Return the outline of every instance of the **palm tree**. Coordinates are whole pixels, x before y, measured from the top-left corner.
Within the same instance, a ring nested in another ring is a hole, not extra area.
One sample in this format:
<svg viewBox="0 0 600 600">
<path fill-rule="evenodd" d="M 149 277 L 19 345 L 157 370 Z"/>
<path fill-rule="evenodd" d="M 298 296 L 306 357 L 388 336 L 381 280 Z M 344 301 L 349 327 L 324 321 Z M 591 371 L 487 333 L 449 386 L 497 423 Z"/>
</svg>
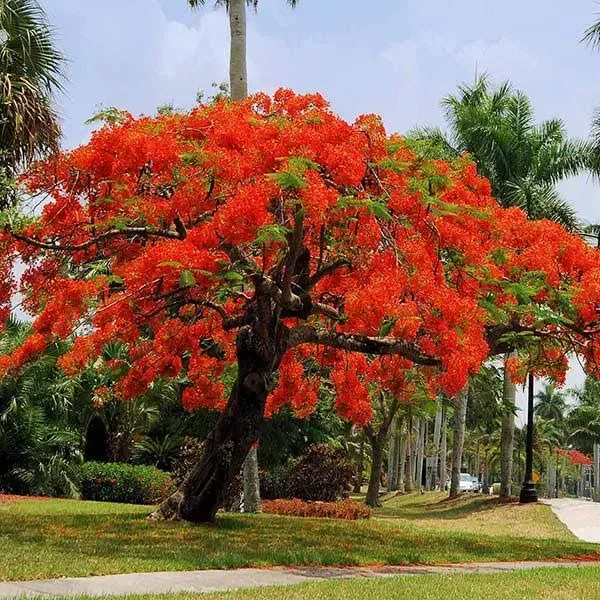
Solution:
<svg viewBox="0 0 600 600">
<path fill-rule="evenodd" d="M 537 416 L 544 420 L 553 422 L 556 427 L 561 427 L 565 420 L 567 409 L 566 398 L 565 394 L 557 390 L 554 385 L 550 383 L 546 383 L 544 389 L 538 392 L 535 397 L 537 401 L 535 407 L 535 411 Z"/>
<path fill-rule="evenodd" d="M 472 85 L 461 86 L 457 95 L 449 95 L 442 101 L 450 131 L 445 132 L 438 128 L 425 128 L 413 130 L 408 136 L 419 152 L 440 157 L 456 157 L 466 153 L 470 154 L 478 165 L 479 172 L 489 179 L 495 199 L 504 207 L 521 207 L 531 219 L 545 218 L 558 222 L 570 231 L 578 231 L 580 226 L 574 209 L 560 197 L 556 185 L 560 180 L 578 173 L 589 167 L 590 146 L 586 143 L 568 138 L 562 120 L 554 119 L 536 124 L 530 100 L 522 91 L 516 90 L 507 82 L 493 89 L 486 76 L 482 76 Z M 502 428 L 502 475 L 501 495 L 509 495 L 512 476 L 512 461 L 514 438 L 515 386 L 505 373 L 504 397 L 505 413 Z"/>
<path fill-rule="evenodd" d="M 10 178 L 31 160 L 57 149 L 60 136 L 60 129 L 57 116 L 52 102 L 54 93 L 61 89 L 63 57 L 54 46 L 53 37 L 44 12 L 36 0 L 3 0 L 0 5 L 0 167 L 5 177 Z M 1 198 L 0 206 L 7 204 L 7 198 Z"/>
<path fill-rule="evenodd" d="M 246 4 L 256 9 L 258 5 L 258 0 L 215 0 L 215 6 L 225 6 L 229 14 L 230 34 L 230 91 L 232 100 L 244 100 L 248 94 L 246 58 Z M 206 0 L 188 0 L 188 4 L 193 8 L 206 5 Z M 299 0 L 285 0 L 293 8 L 298 4 Z"/>
<path fill-rule="evenodd" d="M 229 16 L 230 32 L 230 62 L 229 85 L 231 100 L 244 100 L 248 97 L 246 47 L 246 4 L 256 9 L 258 5 L 258 0 L 215 0 L 215 6 L 225 6 Z M 249 452 L 244 464 L 243 472 L 244 512 L 260 512 L 260 504 L 259 475 L 257 449 L 254 445 Z M 206 0 L 187 0 L 190 7 L 195 8 L 206 5 Z M 299 0 L 285 0 L 294 9 Z"/>
</svg>

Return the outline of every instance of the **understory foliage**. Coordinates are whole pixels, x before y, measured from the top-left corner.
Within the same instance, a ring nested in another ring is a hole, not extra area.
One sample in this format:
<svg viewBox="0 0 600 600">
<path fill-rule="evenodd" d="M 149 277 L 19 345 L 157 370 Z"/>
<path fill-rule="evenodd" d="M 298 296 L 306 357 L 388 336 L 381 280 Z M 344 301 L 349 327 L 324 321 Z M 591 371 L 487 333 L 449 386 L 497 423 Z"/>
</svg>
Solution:
<svg viewBox="0 0 600 600">
<path fill-rule="evenodd" d="M 339 502 L 308 502 L 298 499 L 279 499 L 275 500 L 265 500 L 262 504 L 262 510 L 266 513 L 302 517 L 315 517 L 353 520 L 370 518 L 371 514 L 371 509 L 362 503 L 347 499 Z"/>
<path fill-rule="evenodd" d="M 264 412 L 270 416 L 286 405 L 303 418 L 315 409 L 324 378 L 334 391 L 336 411 L 361 427 L 371 420 L 378 388 L 397 394 L 456 395 L 489 355 L 518 350 L 509 367 L 515 379 L 522 379 L 527 371 L 563 380 L 570 350 L 580 353 L 594 372 L 600 353 L 595 335 L 600 297 L 600 256 L 579 238 L 550 221 L 528 221 L 520 208 L 502 208 L 492 199 L 490 186 L 466 156 L 446 161 L 417 157 L 399 136 L 387 134 L 378 116 L 366 115 L 349 124 L 335 115 L 322 97 L 280 90 L 272 97 L 260 93 L 243 102 L 220 100 L 187 113 L 134 118 L 126 114 L 95 132 L 88 144 L 38 164 L 21 182 L 31 198 L 46 198 L 40 218 L 29 219 L 15 211 L 4 214 L 0 236 L 0 316 L 7 318 L 15 291 L 24 294 L 23 307 L 36 316 L 32 333 L 13 353 L 0 357 L 0 376 L 18 372 L 56 341 L 77 334 L 71 349 L 59 359 L 59 365 L 71 377 L 92 364 L 105 384 L 96 389 L 97 402 L 134 399 L 146 393 L 155 380 L 179 379 L 186 409 L 223 409 L 250 345 L 268 381 Z M 18 258 L 26 267 L 21 280 L 15 282 L 13 266 Z M 106 357 L 106 344 L 121 344 L 118 356 Z"/>
<path fill-rule="evenodd" d="M 279 492 L 276 497 L 295 498 L 310 501 L 334 501 L 348 496 L 356 476 L 355 466 L 348 458 L 344 450 L 325 444 L 318 444 L 310 447 L 305 454 L 293 462 L 292 466 L 278 482 L 272 480 L 277 478 L 277 474 L 272 474 L 268 482 L 275 486 L 275 490 L 269 490 L 267 485 L 265 497 L 272 497 L 272 493 L 277 490 L 277 482 L 279 486 Z M 261 492 L 263 487 L 261 481 Z"/>
<path fill-rule="evenodd" d="M 152 505 L 164 500 L 173 489 L 173 483 L 170 475 L 154 467 L 116 463 L 106 463 L 86 462 L 81 466 L 80 485 L 82 499 L 87 500 Z"/>
</svg>

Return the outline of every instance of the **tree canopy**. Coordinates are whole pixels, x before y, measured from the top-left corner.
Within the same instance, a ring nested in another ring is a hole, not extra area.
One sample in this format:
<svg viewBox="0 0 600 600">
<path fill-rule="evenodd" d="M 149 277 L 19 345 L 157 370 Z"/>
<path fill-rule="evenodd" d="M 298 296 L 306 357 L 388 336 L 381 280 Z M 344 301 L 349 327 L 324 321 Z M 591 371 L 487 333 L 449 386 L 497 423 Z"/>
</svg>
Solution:
<svg viewBox="0 0 600 600">
<path fill-rule="evenodd" d="M 3 215 L 1 303 L 5 318 L 16 290 L 24 294 L 23 307 L 36 316 L 32 334 L 12 355 L 0 357 L 0 373 L 17 370 L 55 339 L 76 335 L 72 349 L 59 360 L 63 369 L 72 375 L 90 363 L 112 374 L 113 388 L 104 392 L 126 399 L 141 395 L 158 378 L 180 377 L 184 385 L 183 402 L 187 408 L 227 408 L 224 419 L 251 409 L 261 415 L 289 402 L 301 414 L 311 413 L 320 381 L 306 361 L 314 361 L 325 368 L 335 387 L 340 414 L 361 424 L 371 418 L 369 383 L 391 369 L 402 382 L 402 373 L 418 369 L 419 385 L 431 393 L 457 394 L 489 355 L 516 349 L 520 352 L 511 367 L 516 377 L 528 370 L 561 379 L 567 367 L 566 353 L 577 350 L 594 370 L 600 351 L 595 340 L 600 293 L 600 258 L 595 250 L 554 222 L 528 220 L 519 208 L 502 209 L 491 196 L 490 186 L 467 157 L 446 161 L 417 158 L 399 136 L 387 135 L 379 117 L 365 114 L 351 124 L 334 115 L 322 97 L 280 90 L 272 97 L 260 93 L 243 102 L 218 101 L 187 113 L 135 118 L 127 115 L 95 132 L 88 144 L 38 164 L 23 181 L 29 197 L 46 199 L 41 216 L 28 219 L 13 211 Z M 242 433 L 227 423 L 236 444 L 250 444 L 257 438 L 255 424 Z M 102 356 L 106 343 L 120 342 L 125 350 L 118 360 Z M 20 282 L 14 280 L 12 268 L 18 258 L 26 267 Z M 242 403 L 232 399 L 250 393 Z"/>
</svg>

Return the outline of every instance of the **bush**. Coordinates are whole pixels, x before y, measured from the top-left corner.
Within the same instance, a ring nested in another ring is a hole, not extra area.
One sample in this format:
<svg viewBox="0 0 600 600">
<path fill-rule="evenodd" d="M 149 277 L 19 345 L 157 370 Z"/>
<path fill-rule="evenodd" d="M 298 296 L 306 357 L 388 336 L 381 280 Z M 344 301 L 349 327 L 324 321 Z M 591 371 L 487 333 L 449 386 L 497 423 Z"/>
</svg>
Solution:
<svg viewBox="0 0 600 600">
<path fill-rule="evenodd" d="M 318 444 L 310 447 L 306 453 L 295 462 L 286 479 L 285 494 L 286 498 L 295 498 L 310 501 L 325 501 L 330 502 L 347 497 L 351 489 L 356 475 L 354 465 L 342 450 L 325 444 Z"/>
<path fill-rule="evenodd" d="M 262 509 L 264 513 L 303 517 L 333 518 L 350 520 L 365 519 L 370 518 L 371 514 L 371 510 L 365 504 L 347 499 L 340 502 L 308 502 L 298 499 L 280 499 L 278 500 L 265 500 L 262 505 Z"/>
<path fill-rule="evenodd" d="M 269 471 L 261 470 L 259 474 L 260 480 L 260 493 L 262 499 L 276 499 L 284 497 L 286 494 L 286 486 L 289 473 L 289 467 L 277 467 Z"/>
<path fill-rule="evenodd" d="M 136 466 L 120 463 L 106 463 L 86 462 L 81 467 L 81 499 L 88 500 L 151 505 L 159 503 L 169 495 L 174 489 L 174 484 L 170 474 L 150 466 Z"/>
</svg>

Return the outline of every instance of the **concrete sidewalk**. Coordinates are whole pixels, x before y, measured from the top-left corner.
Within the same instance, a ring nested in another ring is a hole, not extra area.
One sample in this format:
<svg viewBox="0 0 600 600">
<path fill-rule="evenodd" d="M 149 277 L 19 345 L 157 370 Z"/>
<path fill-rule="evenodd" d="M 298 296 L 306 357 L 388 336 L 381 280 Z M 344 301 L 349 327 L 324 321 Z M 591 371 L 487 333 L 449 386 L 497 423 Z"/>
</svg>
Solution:
<svg viewBox="0 0 600 600">
<path fill-rule="evenodd" d="M 320 580 L 383 577 L 399 575 L 474 573 L 495 573 L 540 568 L 565 567 L 579 567 L 600 564 L 580 561 L 533 561 L 529 562 L 501 562 L 462 564 L 443 566 L 395 566 L 376 568 L 284 568 L 262 569 L 212 570 L 181 572 L 137 573 L 129 574 L 0 583 L 0 599 L 23 597 L 58 596 L 72 597 L 85 595 L 92 596 L 114 596 L 132 594 L 153 594 L 175 592 L 193 592 L 200 593 L 278 585 L 288 585 Z"/>
<path fill-rule="evenodd" d="M 553 511 L 557 516 L 569 529 L 573 534 L 583 541 L 600 543 L 600 503 L 583 500 L 567 498 L 560 499 L 545 499 L 543 502 L 550 505 Z"/>
</svg>

